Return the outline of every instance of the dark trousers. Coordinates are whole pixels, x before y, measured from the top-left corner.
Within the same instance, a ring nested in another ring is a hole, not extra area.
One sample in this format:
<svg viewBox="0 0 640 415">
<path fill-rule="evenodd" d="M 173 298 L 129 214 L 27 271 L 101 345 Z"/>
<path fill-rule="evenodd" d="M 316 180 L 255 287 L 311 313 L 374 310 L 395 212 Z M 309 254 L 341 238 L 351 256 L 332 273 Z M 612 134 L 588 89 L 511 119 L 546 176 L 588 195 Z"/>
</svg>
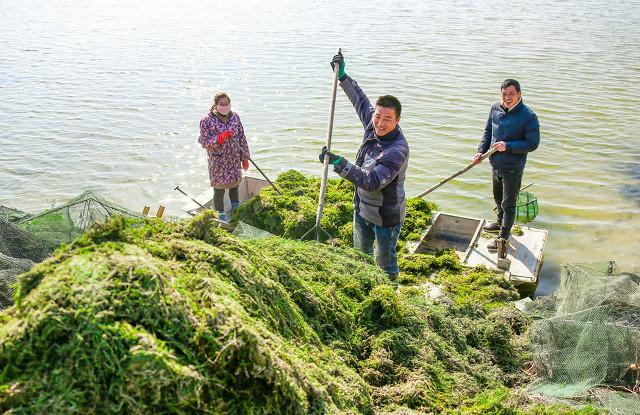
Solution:
<svg viewBox="0 0 640 415">
<path fill-rule="evenodd" d="M 500 237 L 507 239 L 509 238 L 511 229 L 515 221 L 518 194 L 521 186 L 521 182 L 523 171 L 519 170 L 500 169 L 492 168 L 493 194 L 497 209 L 497 220 L 501 225 Z"/>
<path fill-rule="evenodd" d="M 214 208 L 218 211 L 224 211 L 224 199 L 225 189 L 214 188 Z M 231 202 L 239 202 L 238 186 L 233 188 L 229 188 L 229 197 Z"/>
</svg>

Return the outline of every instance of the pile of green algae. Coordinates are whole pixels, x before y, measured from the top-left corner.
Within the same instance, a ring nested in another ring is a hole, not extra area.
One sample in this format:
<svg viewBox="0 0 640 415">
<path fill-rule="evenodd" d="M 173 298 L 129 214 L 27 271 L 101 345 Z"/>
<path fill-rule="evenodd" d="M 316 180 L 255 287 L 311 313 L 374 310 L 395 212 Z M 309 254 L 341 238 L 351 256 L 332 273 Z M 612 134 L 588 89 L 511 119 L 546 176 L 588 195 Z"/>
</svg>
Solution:
<svg viewBox="0 0 640 415">
<path fill-rule="evenodd" d="M 271 187 L 266 187 L 257 195 L 241 205 L 233 212 L 233 221 L 241 221 L 276 235 L 291 239 L 300 239 L 315 226 L 321 180 L 316 177 L 307 177 L 294 170 L 289 170 L 278 177 L 275 182 L 280 194 Z M 342 179 L 328 179 L 321 222 L 321 228 L 332 237 L 332 244 L 353 246 L 352 240 L 353 203 L 354 185 Z M 431 215 L 435 205 L 422 199 L 412 198 L 407 200 L 406 215 L 399 238 L 400 249 L 406 251 L 405 242 L 419 240 L 421 233 L 431 223 Z M 314 230 L 305 239 L 316 239 L 316 234 Z M 321 233 L 321 237 L 325 239 L 325 233 Z"/>
<path fill-rule="evenodd" d="M 216 226 L 211 211 L 190 220 L 174 223 L 116 218 L 97 226 L 18 279 L 14 306 L 0 314 L 0 413 L 127 413 L 332 414 L 336 413 L 593 414 L 594 410 L 533 405 L 520 388 L 532 379 L 523 370 L 532 359 L 526 331 L 530 321 L 509 302 L 519 297 L 509 282 L 483 268 L 463 270 L 455 254 L 445 252 L 438 256 L 401 254 L 402 271 L 418 284 L 394 287 L 370 257 L 347 246 L 335 246 L 278 237 L 243 241 Z M 430 296 L 435 286 L 442 292 Z"/>
</svg>

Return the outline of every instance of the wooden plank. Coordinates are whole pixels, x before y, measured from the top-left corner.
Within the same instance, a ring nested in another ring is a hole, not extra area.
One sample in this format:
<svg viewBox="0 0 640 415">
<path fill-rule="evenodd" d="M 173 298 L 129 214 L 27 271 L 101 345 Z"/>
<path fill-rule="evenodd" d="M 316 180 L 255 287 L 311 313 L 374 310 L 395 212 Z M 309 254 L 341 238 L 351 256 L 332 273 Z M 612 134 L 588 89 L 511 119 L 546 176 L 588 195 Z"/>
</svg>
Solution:
<svg viewBox="0 0 640 415">
<path fill-rule="evenodd" d="M 476 229 L 464 255 L 463 259 L 462 257 L 461 259 L 464 264 L 467 260 L 469 256 L 477 244 L 477 242 L 479 238 L 485 223 L 484 219 L 478 221 Z"/>
<path fill-rule="evenodd" d="M 236 225 L 234 224 L 218 220 L 219 219 L 214 219 L 213 223 L 217 226 L 227 230 L 232 231 L 235 229 Z"/>
<path fill-rule="evenodd" d="M 477 227 L 477 223 L 481 220 L 477 219 L 459 216 L 443 213 L 438 213 L 431 228 L 432 228 L 436 231 L 444 231 L 464 235 L 470 238 L 473 234 Z"/>
<path fill-rule="evenodd" d="M 244 181 L 246 185 L 247 195 L 246 199 L 241 199 L 241 202 L 257 194 L 264 188 L 270 185 L 266 180 L 249 176 L 245 176 Z"/>
</svg>

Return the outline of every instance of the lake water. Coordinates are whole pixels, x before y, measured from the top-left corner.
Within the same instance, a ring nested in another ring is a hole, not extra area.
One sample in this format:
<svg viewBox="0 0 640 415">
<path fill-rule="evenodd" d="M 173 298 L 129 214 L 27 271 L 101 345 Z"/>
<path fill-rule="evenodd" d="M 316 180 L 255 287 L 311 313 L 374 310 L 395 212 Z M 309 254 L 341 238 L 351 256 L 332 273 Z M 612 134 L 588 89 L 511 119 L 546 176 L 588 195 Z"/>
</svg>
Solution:
<svg viewBox="0 0 640 415">
<path fill-rule="evenodd" d="M 640 29 L 640 1 L 449 1 L 403 2 L 347 0 L 325 3 L 310 0 L 209 2 L 22 0 L 0 0 L 0 203 L 35 213 L 90 189 L 134 210 L 164 204 L 168 214 L 178 214 L 186 199 L 172 189 L 178 185 L 195 197 L 208 189 L 205 152 L 197 145 L 199 119 L 208 111 L 214 91 L 229 91 L 234 109 L 241 115 L 255 162 L 273 179 L 290 168 L 317 175 L 322 172 L 316 156 L 324 143 L 332 76 L 328 62 L 339 46 L 344 50 L 347 70 L 371 97 L 394 93 L 403 103 L 402 127 L 413 151 L 406 185 L 409 196 L 417 194 L 466 165 L 476 151 L 491 104 L 499 99 L 499 83 L 508 76 L 521 80 L 524 101 L 538 113 L 542 134 L 540 149 L 530 155 L 523 181 L 539 199 L 540 213 L 532 226 L 550 230 L 539 294 L 552 290 L 562 263 L 615 260 L 623 269 L 640 273 Z M 444 210 L 463 215 L 492 218 L 489 164 L 484 163 L 428 196 Z M 332 148 L 352 160 L 362 133 L 358 118 L 339 89 Z"/>
</svg>

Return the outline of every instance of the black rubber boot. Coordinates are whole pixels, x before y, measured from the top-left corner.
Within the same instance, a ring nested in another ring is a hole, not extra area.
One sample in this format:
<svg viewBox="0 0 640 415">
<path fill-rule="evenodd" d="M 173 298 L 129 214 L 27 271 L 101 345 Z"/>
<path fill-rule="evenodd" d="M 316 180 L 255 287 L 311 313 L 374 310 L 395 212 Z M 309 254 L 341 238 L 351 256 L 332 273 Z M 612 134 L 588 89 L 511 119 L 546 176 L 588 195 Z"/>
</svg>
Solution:
<svg viewBox="0 0 640 415">
<path fill-rule="evenodd" d="M 498 244 L 497 239 L 493 239 L 487 244 L 487 248 L 489 252 L 496 252 L 498 249 Z"/>
<path fill-rule="evenodd" d="M 491 222 L 484 225 L 483 230 L 486 232 L 495 233 L 500 232 L 501 228 L 500 222 Z"/>
</svg>

